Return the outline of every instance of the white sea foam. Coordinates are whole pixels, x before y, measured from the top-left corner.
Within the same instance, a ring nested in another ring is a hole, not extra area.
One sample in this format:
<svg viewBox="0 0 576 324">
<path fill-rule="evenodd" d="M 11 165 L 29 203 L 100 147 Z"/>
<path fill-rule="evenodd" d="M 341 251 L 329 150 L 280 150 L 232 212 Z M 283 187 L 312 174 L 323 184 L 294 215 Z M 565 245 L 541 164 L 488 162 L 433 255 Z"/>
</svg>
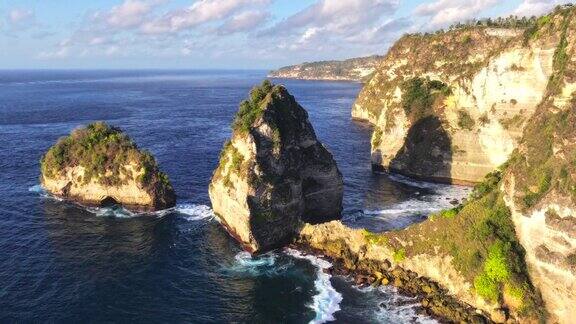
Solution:
<svg viewBox="0 0 576 324">
<path fill-rule="evenodd" d="M 399 182 L 418 188 L 426 189 L 430 192 L 414 198 L 394 204 L 382 209 L 374 210 L 363 210 L 364 214 L 380 216 L 387 219 L 393 216 L 399 215 L 428 214 L 455 207 L 451 201 L 456 200 L 460 202 L 469 195 L 470 188 L 462 186 L 442 184 L 431 183 L 415 180 L 399 175 L 389 175 L 391 180 Z"/>
<path fill-rule="evenodd" d="M 326 274 L 323 270 L 332 267 L 331 263 L 318 257 L 311 255 L 304 255 L 299 251 L 292 249 L 286 249 L 286 252 L 293 257 L 307 260 L 317 267 L 317 277 L 314 283 L 318 293 L 313 296 L 313 303 L 308 306 L 315 311 L 316 317 L 309 324 L 317 324 L 335 320 L 334 314 L 340 310 L 340 304 L 343 298 L 341 294 L 334 289 L 330 281 L 330 275 Z"/>
<path fill-rule="evenodd" d="M 396 288 L 388 286 L 381 286 L 377 289 L 385 296 L 380 302 L 381 306 L 375 315 L 378 322 L 387 323 L 408 323 L 431 324 L 435 324 L 439 322 L 430 317 L 418 314 L 417 310 L 421 307 L 416 298 L 406 296 L 399 294 Z"/>
<path fill-rule="evenodd" d="M 194 221 L 206 219 L 210 219 L 214 217 L 214 213 L 210 207 L 205 205 L 191 204 L 179 204 L 173 210 L 177 212 L 186 215 L 185 219 L 190 221 Z"/>
<path fill-rule="evenodd" d="M 242 274 L 252 276 L 275 276 L 286 269 L 286 268 L 292 264 L 288 264 L 281 266 L 277 266 L 276 263 L 277 255 L 272 252 L 258 256 L 252 256 L 249 252 L 242 251 L 235 255 L 235 259 L 233 264 L 224 269 L 228 271 L 237 274 Z"/>
<path fill-rule="evenodd" d="M 125 218 L 129 218 L 142 215 L 146 213 L 135 213 L 128 210 L 122 207 L 118 206 L 112 207 L 85 207 L 86 210 L 95 215 L 99 217 L 104 217 Z"/>
</svg>

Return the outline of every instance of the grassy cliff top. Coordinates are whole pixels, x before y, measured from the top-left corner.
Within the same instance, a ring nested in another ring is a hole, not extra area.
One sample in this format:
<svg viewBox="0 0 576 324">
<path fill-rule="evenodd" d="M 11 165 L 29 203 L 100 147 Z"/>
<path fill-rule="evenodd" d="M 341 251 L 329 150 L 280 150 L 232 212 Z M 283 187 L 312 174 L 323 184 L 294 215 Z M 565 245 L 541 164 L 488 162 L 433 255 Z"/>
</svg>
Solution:
<svg viewBox="0 0 576 324">
<path fill-rule="evenodd" d="M 73 130 L 70 135 L 60 138 L 46 153 L 41 160 L 41 169 L 43 176 L 56 177 L 63 174 L 66 169 L 81 166 L 85 169 L 84 177 L 80 180 L 85 184 L 89 183 L 94 178 L 103 185 L 119 185 L 130 180 L 135 180 L 145 187 L 149 188 L 159 184 L 165 187 L 172 187 L 166 174 L 160 172 L 156 161 L 149 151 L 140 150 L 132 140 L 118 128 L 109 125 L 103 122 L 95 122 L 84 127 Z M 133 163 L 135 174 L 124 167 Z"/>
</svg>

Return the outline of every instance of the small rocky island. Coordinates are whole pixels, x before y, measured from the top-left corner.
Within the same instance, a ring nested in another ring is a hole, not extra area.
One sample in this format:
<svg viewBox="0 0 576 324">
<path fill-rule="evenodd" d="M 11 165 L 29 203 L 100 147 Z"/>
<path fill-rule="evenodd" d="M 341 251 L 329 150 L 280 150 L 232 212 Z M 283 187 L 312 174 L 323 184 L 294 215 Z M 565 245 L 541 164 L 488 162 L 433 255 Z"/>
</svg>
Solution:
<svg viewBox="0 0 576 324">
<path fill-rule="evenodd" d="M 131 210 L 140 211 L 154 211 L 169 208 L 175 206 L 176 196 L 167 175 L 160 171 L 156 161 L 150 153 L 139 149 L 135 143 L 118 128 L 110 126 L 103 122 L 95 122 L 85 127 L 76 129 L 68 136 L 60 138 L 57 143 L 48 150 L 41 160 L 41 182 L 44 189 L 56 196 L 90 206 L 106 206 L 116 204 L 120 204 Z"/>
<path fill-rule="evenodd" d="M 220 162 L 214 173 L 209 189 L 209 193 L 213 209 L 218 219 L 228 231 L 235 238 L 250 252 L 263 252 L 289 243 L 299 231 L 304 222 L 317 223 L 341 218 L 343 190 L 342 176 L 330 152 L 318 141 L 306 111 L 302 108 L 283 86 L 275 86 L 266 80 L 258 87 L 252 89 L 249 99 L 242 102 L 233 124 L 233 132 L 231 140 L 227 141 L 221 153 Z"/>
</svg>

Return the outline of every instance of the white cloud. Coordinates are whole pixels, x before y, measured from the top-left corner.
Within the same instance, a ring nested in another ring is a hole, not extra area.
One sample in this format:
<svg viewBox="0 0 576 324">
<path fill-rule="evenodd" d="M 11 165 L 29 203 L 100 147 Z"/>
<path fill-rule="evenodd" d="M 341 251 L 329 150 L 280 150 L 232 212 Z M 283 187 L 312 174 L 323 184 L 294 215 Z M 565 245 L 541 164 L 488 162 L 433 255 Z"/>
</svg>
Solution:
<svg viewBox="0 0 576 324">
<path fill-rule="evenodd" d="M 70 48 L 67 46 L 63 46 L 54 51 L 45 51 L 41 52 L 38 56 L 38 58 L 43 59 L 63 59 L 69 57 L 70 52 Z"/>
<path fill-rule="evenodd" d="M 254 10 L 248 10 L 235 15 L 218 28 L 218 32 L 221 34 L 230 34 L 239 32 L 243 32 L 252 30 L 261 25 L 271 17 L 269 12 Z"/>
<path fill-rule="evenodd" d="M 10 10 L 8 14 L 8 21 L 13 24 L 20 24 L 34 20 L 35 16 L 34 11 L 30 9 L 16 8 L 11 10 Z"/>
<path fill-rule="evenodd" d="M 346 33 L 352 33 L 360 29 L 365 28 L 384 16 L 392 15 L 396 10 L 399 5 L 399 0 L 349 0 L 345 1 L 339 0 L 319 0 L 314 4 L 303 10 L 283 20 L 267 31 L 265 34 L 274 34 L 292 32 L 301 28 L 307 28 L 314 27 L 324 31 L 328 31 L 341 34 Z"/>
<path fill-rule="evenodd" d="M 419 16 L 431 17 L 429 27 L 433 27 L 431 28 L 442 26 L 472 18 L 476 18 L 478 14 L 487 9 L 496 6 L 499 2 L 499 0 L 437 0 L 428 4 L 422 4 L 416 7 L 414 13 Z"/>
<path fill-rule="evenodd" d="M 268 5 L 272 0 L 201 0 L 196 2 L 191 6 L 187 8 L 175 10 L 157 19 L 142 25 L 142 32 L 149 34 L 156 34 L 172 32 L 177 32 L 195 27 L 203 24 L 228 18 L 236 12 L 248 6 L 261 5 Z"/>
<path fill-rule="evenodd" d="M 571 0 L 523 0 L 522 2 L 513 12 L 514 15 L 523 16 L 538 16 L 546 13 L 552 10 L 555 6 L 572 2 Z"/>
<path fill-rule="evenodd" d="M 323 52 L 335 55 L 363 47 L 363 51 L 379 52 L 385 50 L 386 44 L 381 42 L 386 37 L 376 37 L 375 32 L 385 25 L 395 13 L 400 4 L 399 0 L 320 0 L 296 13 L 280 21 L 271 27 L 258 33 L 259 38 L 265 38 L 270 41 L 270 46 L 277 49 L 311 54 Z M 401 29 L 394 32 L 402 32 Z"/>
<path fill-rule="evenodd" d="M 140 27 L 156 7 L 164 3 L 164 0 L 125 0 L 121 4 L 117 5 L 106 11 L 97 11 L 91 15 L 90 24 L 93 25 L 88 27 L 92 29 L 113 30 L 118 30 L 134 28 Z"/>
</svg>

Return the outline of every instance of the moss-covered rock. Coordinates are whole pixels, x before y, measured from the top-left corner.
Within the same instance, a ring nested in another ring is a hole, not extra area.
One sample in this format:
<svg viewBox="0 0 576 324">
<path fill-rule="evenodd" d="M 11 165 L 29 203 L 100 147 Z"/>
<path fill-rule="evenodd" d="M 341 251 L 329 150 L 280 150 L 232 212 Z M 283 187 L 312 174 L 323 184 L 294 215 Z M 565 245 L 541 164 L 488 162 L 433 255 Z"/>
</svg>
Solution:
<svg viewBox="0 0 576 324">
<path fill-rule="evenodd" d="M 283 86 L 275 86 L 265 80 L 260 86 L 253 88 L 248 99 L 242 102 L 233 124 L 233 132 L 231 140 L 226 143 L 222 151 L 219 164 L 213 175 L 209 190 L 212 206 L 219 220 L 234 237 L 250 252 L 262 252 L 282 245 L 289 242 L 297 232 L 303 222 L 310 222 L 314 223 L 341 218 L 343 186 L 342 177 L 331 154 L 317 139 L 306 112 L 287 91 Z"/>
<path fill-rule="evenodd" d="M 69 135 L 62 138 L 44 154 L 41 160 L 41 181 L 44 188 L 55 195 L 84 204 L 98 206 L 114 202 L 121 204 L 130 209 L 139 210 L 158 210 L 175 206 L 175 193 L 166 174 L 160 171 L 156 161 L 149 151 L 140 150 L 134 142 L 118 128 L 110 126 L 103 122 L 95 122 L 84 127 L 76 129 Z"/>
</svg>

